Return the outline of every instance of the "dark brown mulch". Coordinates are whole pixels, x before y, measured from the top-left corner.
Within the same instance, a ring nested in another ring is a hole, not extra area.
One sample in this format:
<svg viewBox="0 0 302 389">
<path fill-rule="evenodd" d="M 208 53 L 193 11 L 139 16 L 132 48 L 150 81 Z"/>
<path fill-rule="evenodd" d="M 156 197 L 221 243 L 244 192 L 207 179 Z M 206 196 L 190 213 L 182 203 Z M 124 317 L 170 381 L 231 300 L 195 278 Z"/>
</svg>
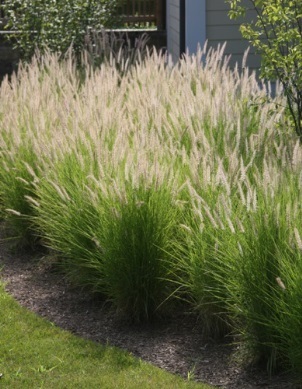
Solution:
<svg viewBox="0 0 302 389">
<path fill-rule="evenodd" d="M 275 389 L 302 388 L 302 385 L 292 383 L 287 376 L 279 376 L 271 379 L 263 372 L 254 369 L 244 368 L 234 357 L 235 348 L 224 343 L 217 344 L 205 341 L 201 335 L 201 323 L 192 316 L 183 314 L 161 323 L 146 326 L 131 325 L 120 320 L 108 305 L 104 304 L 78 289 L 72 289 L 63 276 L 48 270 L 27 253 L 12 254 L 8 249 L 8 244 L 3 239 L 0 243 L 0 257 L 1 277 L 6 283 L 6 290 L 23 306 L 54 323 L 58 326 L 79 336 L 104 344 L 109 344 L 129 351 L 134 355 L 172 373 L 179 374 L 185 378 L 192 377 L 197 381 L 203 381 L 222 388 L 235 389 L 270 388 Z"/>
</svg>

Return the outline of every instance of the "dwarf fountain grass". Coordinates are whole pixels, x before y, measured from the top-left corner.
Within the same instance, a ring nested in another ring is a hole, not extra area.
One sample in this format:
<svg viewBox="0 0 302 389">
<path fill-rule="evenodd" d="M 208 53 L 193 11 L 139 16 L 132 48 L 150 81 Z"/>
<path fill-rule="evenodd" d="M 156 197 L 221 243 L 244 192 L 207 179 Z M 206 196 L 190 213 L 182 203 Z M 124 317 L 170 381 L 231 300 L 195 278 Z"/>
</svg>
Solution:
<svg viewBox="0 0 302 389">
<path fill-rule="evenodd" d="M 218 267 L 218 257 L 220 252 L 227 243 L 223 241 L 228 236 L 219 229 L 211 228 L 207 225 L 200 231 L 200 225 L 194 225 L 191 220 L 191 226 L 184 225 L 191 230 L 189 232 L 185 231 L 182 240 L 182 245 L 176 247 L 179 256 L 175 262 L 174 269 L 177 288 L 176 294 L 179 298 L 188 302 L 194 311 L 201 319 L 203 336 L 206 338 L 218 339 L 223 337 L 231 332 L 231 317 L 228 313 L 228 306 L 227 302 L 229 298 L 226 286 L 226 268 L 233 267 L 231 261 L 219 261 Z"/>
<path fill-rule="evenodd" d="M 237 306 L 243 316 L 243 321 L 247 324 L 246 334 L 249 339 L 251 345 L 256 348 L 256 355 L 267 363 L 277 363 L 278 355 L 275 354 L 280 352 L 278 345 L 279 334 L 276 330 L 275 326 L 270 325 L 278 318 L 278 307 L 276 303 L 279 298 L 280 290 L 276 296 L 277 285 L 276 278 L 280 273 L 280 267 L 279 263 L 285 253 L 279 245 L 285 241 L 285 236 L 286 230 L 276 223 L 272 215 L 268 215 L 265 211 L 259 211 L 260 220 L 255 220 L 255 230 L 248 232 L 240 242 L 242 249 L 242 258 L 236 262 L 241 265 L 237 268 L 239 290 L 238 294 L 242 300 Z M 249 222 L 253 223 L 253 219 Z"/>
<path fill-rule="evenodd" d="M 71 56 L 62 61 L 50 53 L 20 69 L 19 74 L 1 84 L 0 131 L 0 174 L 5 179 L 0 185 L 1 210 L 10 209 L 11 214 L 28 212 L 32 224 L 44 243 L 60 254 L 60 264 L 71 279 L 103 294 L 133 319 L 142 320 L 173 306 L 171 295 L 184 297 L 203 316 L 206 332 L 212 336 L 226 333 L 234 327 L 266 361 L 289 361 L 290 366 L 297 366 L 300 350 L 292 345 L 300 321 L 298 275 L 294 274 L 300 265 L 300 254 L 294 255 L 300 237 L 301 145 L 287 127 L 281 93 L 270 99 L 266 89 L 260 86 L 253 74 L 229 69 L 221 47 L 218 51 L 210 50 L 204 62 L 205 49 L 194 56 L 185 56 L 176 67 L 171 68 L 164 57 L 156 53 L 150 53 L 122 76 L 110 63 L 105 63 L 79 80 L 78 73 Z M 285 341 L 286 319 L 292 324 L 290 340 Z M 281 280 L 286 289 L 281 288 L 276 279 Z M 22 212 L 20 204 L 30 208 Z"/>
<path fill-rule="evenodd" d="M 301 351 L 302 347 L 301 328 L 302 319 L 301 298 L 301 283 L 302 281 L 301 276 L 302 272 L 301 265 L 302 264 L 301 249 L 297 250 L 297 247 L 290 247 L 288 250 L 288 255 L 282 262 L 282 275 L 280 279 L 283 285 L 283 289 L 278 283 L 281 297 L 278 301 L 278 311 L 281 312 L 276 322 L 270 324 L 275 324 L 280 335 L 279 345 L 280 344 L 283 366 L 297 373 L 301 374 Z"/>
<path fill-rule="evenodd" d="M 240 230 L 238 220 L 244 210 L 235 198 L 231 201 L 226 189 L 221 187 L 199 189 L 199 193 L 188 183 L 188 189 L 191 206 L 185 217 L 185 224 L 180 226 L 180 238 L 176 243 L 176 252 L 171 251 L 176 258 L 174 267 L 176 283 L 179 287 L 176 295 L 182 299 L 188 300 L 195 311 L 202 318 L 204 337 L 220 338 L 231 332 L 233 318 L 229 311 L 230 295 L 228 287 L 234 280 L 231 276 L 234 272 L 236 266 L 233 262 L 236 258 L 236 253 L 239 249 L 236 244 Z M 225 253 L 231 245 L 234 255 L 233 259 L 225 257 Z"/>
<path fill-rule="evenodd" d="M 295 328 L 301 323 L 301 312 L 297 310 L 293 313 L 288 302 L 292 297 L 300 293 L 298 283 L 301 263 L 300 254 L 293 243 L 293 236 L 294 226 L 301 216 L 295 215 L 293 211 L 292 189 L 295 194 L 295 202 L 300 195 L 295 185 L 291 186 L 290 181 L 282 181 L 275 189 L 273 198 L 270 192 L 263 192 L 257 191 L 257 208 L 249 211 L 242 219 L 245 232 L 236 234 L 236 240 L 227 245 L 224 250 L 224 261 L 233 263 L 232 272 L 224 271 L 225 281 L 224 287 L 227 291 L 227 310 L 229 315 L 233 320 L 237 332 L 241 333 L 250 352 L 260 362 L 264 362 L 270 372 L 282 368 L 294 367 L 297 360 L 290 357 L 285 324 L 290 318 L 296 323 L 291 326 L 291 331 L 296 332 Z M 287 283 L 292 285 L 291 297 L 287 296 L 286 287 Z M 230 269 L 223 262 L 222 269 Z M 215 287 L 220 291 L 221 287 L 218 283 Z M 213 278 L 217 279 L 217 269 Z M 218 271 L 218 281 L 221 275 Z M 284 185 L 288 186 L 284 190 Z"/>
<path fill-rule="evenodd" d="M 173 230 L 177 225 L 178 208 L 173 206 L 173 197 L 169 189 L 162 189 L 156 181 L 148 188 L 144 179 L 137 187 L 130 183 L 123 183 L 120 187 L 118 182 L 111 179 L 102 178 L 100 185 L 97 179 L 88 174 L 89 165 L 83 165 L 83 159 L 69 155 L 61 162 L 53 166 L 52 173 L 38 184 L 36 188 L 37 203 L 33 204 L 36 214 L 35 223 L 46 243 L 61 256 L 60 266 L 71 279 L 78 284 L 88 286 L 95 292 L 103 293 L 117 308 L 136 320 L 144 320 L 151 317 L 159 306 L 173 292 L 166 280 L 169 271 L 164 252 L 168 252 L 170 242 L 174 237 Z"/>
<path fill-rule="evenodd" d="M 294 280 L 298 277 L 293 275 L 301 265 L 299 253 L 294 253 L 300 242 L 300 234 L 295 226 L 301 218 L 300 211 L 301 182 L 299 176 L 295 175 L 290 166 L 284 167 L 281 175 L 278 159 L 270 160 L 270 167 L 266 161 L 261 173 L 251 165 L 257 187 L 248 178 L 247 170 L 241 166 L 240 172 L 234 180 L 239 190 L 230 189 L 233 180 L 226 182 L 229 176 L 221 170 L 221 165 L 209 177 L 208 186 L 203 188 L 194 184 L 188 184 L 192 212 L 188 217 L 184 231 L 184 237 L 180 250 L 182 254 L 175 263 L 180 269 L 179 287 L 180 295 L 191 301 L 203 319 L 206 333 L 212 337 L 233 329 L 242 334 L 254 355 L 266 363 L 269 370 L 291 367 L 297 370 L 298 345 L 291 357 L 286 339 L 286 321 L 290 316 L 293 321 L 292 332 L 301 322 L 300 313 L 296 310 L 296 316 L 290 312 L 290 304 L 284 303 L 284 279 L 298 289 L 292 295 L 299 295 L 299 287 Z M 214 186 L 209 185 L 214 180 Z M 297 269 L 289 271 L 285 269 Z"/>
<path fill-rule="evenodd" d="M 82 158 L 77 158 L 75 153 L 66 154 L 62 160 L 55 162 L 52 166 L 51 172 L 35 185 L 35 196 L 36 200 L 32 198 L 28 199 L 35 212 L 33 222 L 39 235 L 44 240 L 44 244 L 56 252 L 58 256 L 65 259 L 59 262 L 63 269 L 68 272 L 71 279 L 79 282 L 83 279 L 82 284 L 85 284 L 85 269 L 88 274 L 95 261 L 98 261 L 99 251 L 94 241 L 95 232 L 92 232 L 101 221 L 101 216 L 94 205 L 93 192 L 86 187 L 89 173 L 93 170 L 93 165 L 94 161 L 90 159 L 91 155 L 82 148 Z M 80 263 L 82 268 L 80 273 L 79 271 Z M 73 261 L 78 263 L 73 265 Z M 95 273 L 97 269 L 92 270 Z M 99 276 L 95 274 L 96 278 Z"/>
<path fill-rule="evenodd" d="M 171 305 L 169 298 L 173 293 L 173 289 L 167 279 L 171 278 L 173 263 L 167 260 L 167 256 L 177 236 L 176 230 L 180 217 L 180 213 L 173 200 L 170 189 L 154 185 L 149 188 L 140 187 L 127 189 L 125 201 L 118 201 L 112 208 L 112 203 L 106 211 L 107 216 L 103 239 L 104 255 L 103 268 L 106 294 L 113 302 L 121 312 L 138 321 L 149 319 L 168 310 Z M 162 304 L 168 300 L 169 304 Z"/>
<path fill-rule="evenodd" d="M 18 146 L 13 150 L 4 150 L 0 152 L 1 165 L 0 172 L 0 186 L 1 212 L 5 221 L 10 229 L 10 233 L 16 237 L 22 245 L 31 244 L 35 240 L 30 218 L 33 214 L 31 206 L 26 197 L 33 196 L 33 181 L 38 180 L 38 177 L 41 173 L 41 167 L 30 143 Z"/>
</svg>

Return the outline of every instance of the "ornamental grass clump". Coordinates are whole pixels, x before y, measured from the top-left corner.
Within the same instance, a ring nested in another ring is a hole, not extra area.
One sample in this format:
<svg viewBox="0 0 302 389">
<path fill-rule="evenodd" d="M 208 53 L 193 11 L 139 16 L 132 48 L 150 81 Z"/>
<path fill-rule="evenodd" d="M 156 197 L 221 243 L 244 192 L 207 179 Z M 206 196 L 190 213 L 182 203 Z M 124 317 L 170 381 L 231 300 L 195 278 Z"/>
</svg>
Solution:
<svg viewBox="0 0 302 389">
<path fill-rule="evenodd" d="M 1 148 L 0 173 L 4 179 L 0 186 L 1 210 L 3 217 L 25 215 L 34 235 L 58 257 L 58 264 L 75 285 L 84 286 L 110 300 L 118 311 L 133 320 L 142 321 L 173 310 L 179 302 L 200 316 L 205 336 L 220 337 L 229 334 L 245 344 L 253 357 L 265 363 L 269 369 L 290 368 L 299 371 L 301 343 L 300 277 L 301 255 L 301 143 L 291 131 L 284 113 L 282 91 L 277 88 L 275 98 L 270 97 L 268 89 L 246 70 L 230 69 L 221 49 L 201 51 L 195 56 L 185 56 L 177 66 L 171 67 L 164 57 L 155 52 L 136 62 L 124 75 L 108 61 L 95 70 L 87 64 L 86 77 L 81 77 L 71 56 L 62 61 L 54 55 L 47 55 L 20 69 L 18 76 L 3 82 L 0 91 L 3 102 L 0 108 Z"/>
<path fill-rule="evenodd" d="M 236 280 L 235 275 L 236 263 L 236 243 L 241 230 L 235 231 L 240 223 L 240 208 L 232 209 L 228 197 L 222 192 L 202 190 L 198 194 L 195 189 L 189 186 L 189 191 L 191 199 L 191 209 L 180 228 L 180 239 L 176 244 L 177 260 L 174 267 L 176 271 L 175 275 L 176 285 L 178 285 L 177 296 L 190 303 L 202 322 L 202 330 L 205 338 L 220 339 L 231 333 L 234 327 L 233 318 L 229 306 L 231 297 L 229 289 Z M 226 257 L 226 253 L 231 246 L 234 257 Z"/>
<path fill-rule="evenodd" d="M 94 204 L 86 186 L 87 182 L 88 166 L 89 159 L 84 157 L 80 161 L 71 153 L 65 156 L 61 161 L 52 164 L 50 173 L 36 184 L 35 191 L 36 197 L 28 199 L 34 210 L 35 216 L 33 220 L 37 233 L 43 239 L 44 245 L 51 249 L 57 257 L 57 263 L 75 284 L 86 286 L 93 284 L 93 280 L 99 282 L 101 278 L 98 269 L 94 264 L 99 262 L 100 253 L 95 242 L 95 237 L 98 225 L 102 220 Z"/>
<path fill-rule="evenodd" d="M 106 223 L 100 241 L 104 257 L 103 267 L 105 292 L 108 297 L 121 312 L 138 321 L 150 320 L 155 316 L 168 314 L 172 306 L 170 299 L 173 294 L 173 286 L 170 281 L 173 267 L 173 262 L 169 259 L 168 254 L 176 238 L 177 226 L 179 222 L 179 214 L 169 187 L 158 187 L 154 185 L 149 188 L 142 187 L 126 189 L 125 195 L 117 200 L 106 209 Z"/>
<path fill-rule="evenodd" d="M 295 178 L 289 175 L 287 180 L 282 180 L 273 188 L 274 194 L 266 194 L 257 190 L 257 208 L 247 216 L 243 222 L 245 233 L 239 235 L 237 243 L 240 247 L 236 254 L 235 269 L 237 288 L 233 285 L 229 289 L 231 300 L 230 311 L 234 313 L 237 320 L 237 330 L 241 333 L 250 352 L 271 372 L 281 369 L 302 370 L 298 366 L 298 356 L 301 358 L 298 329 L 302 322 L 301 310 L 297 309 L 296 300 L 300 295 L 301 252 L 298 244 L 301 231 L 299 224 L 301 213 L 297 201 L 301 196 L 301 190 Z M 233 252 L 228 252 L 227 257 L 233 256 Z M 272 186 L 272 180 L 266 184 Z M 294 345 L 293 334 L 296 342 Z"/>
<path fill-rule="evenodd" d="M 301 306 L 298 301 L 301 297 L 301 230 L 300 226 L 301 214 L 301 183 L 290 167 L 284 167 L 283 177 L 276 177 L 271 166 L 271 175 L 261 175 L 262 183 L 257 189 L 245 178 L 245 186 L 241 182 L 240 197 L 236 192 L 225 197 L 222 189 L 219 193 L 202 191 L 198 194 L 189 187 L 194 211 L 187 217 L 181 245 L 176 247 L 181 254 L 176 262 L 179 278 L 175 277 L 179 286 L 178 295 L 189 302 L 199 314 L 203 324 L 204 335 L 214 337 L 233 335 L 241 346 L 240 350 L 247 352 L 244 357 L 263 366 L 271 373 L 282 370 L 289 370 L 301 373 L 301 337 L 299 333 L 302 321 Z M 260 176 L 253 178 L 260 184 Z M 267 167 L 262 169 L 267 173 Z"/>
<path fill-rule="evenodd" d="M 96 162 L 89 159 L 89 164 L 84 161 L 89 154 L 82 149 L 81 164 L 75 154 L 68 155 L 63 161 L 52 166 L 52 172 L 36 186 L 36 200 L 32 201 L 36 216 L 34 220 L 37 229 L 45 244 L 55 252 L 59 259 L 58 265 L 75 284 L 87 287 L 111 301 L 119 312 L 136 321 L 145 321 L 167 310 L 164 303 L 174 294 L 169 280 L 172 264 L 167 255 L 175 237 L 180 212 L 174 202 L 171 189 L 155 182 L 145 187 L 145 181 L 134 186 L 126 181 L 120 185 L 117 180 L 97 178 L 88 174 L 91 165 Z"/>
<path fill-rule="evenodd" d="M 67 86 L 72 94 L 72 89 L 77 87 L 77 80 L 68 81 L 68 72 L 71 68 L 57 69 L 56 79 L 53 79 L 54 74 L 48 71 L 59 60 L 55 55 L 45 58 L 35 58 L 31 65 L 20 65 L 18 75 L 13 75 L 10 82 L 7 77 L 1 84 L 0 93 L 2 104 L 0 109 L 1 113 L 0 150 L 1 155 L 0 162 L 0 175 L 1 179 L 0 186 L 1 212 L 14 236 L 23 244 L 33 244 L 36 238 L 34 231 L 31 224 L 32 208 L 27 198 L 28 196 L 35 197 L 34 190 L 34 185 L 44 174 L 49 168 L 48 161 L 59 156 L 62 131 L 63 127 L 58 118 L 63 118 L 62 111 L 66 112 L 62 105 L 60 109 L 60 100 L 68 98 L 64 92 Z"/>
<path fill-rule="evenodd" d="M 41 172 L 36 156 L 31 145 L 26 145 L 21 145 L 13 151 L 2 149 L 0 154 L 2 169 L 0 169 L 0 213 L 7 226 L 10 230 L 10 234 L 16 238 L 20 244 L 25 246 L 34 244 L 35 236 L 31 223 L 32 209 L 28 201 L 28 196 L 34 196 L 33 191 L 33 183 Z"/>
</svg>

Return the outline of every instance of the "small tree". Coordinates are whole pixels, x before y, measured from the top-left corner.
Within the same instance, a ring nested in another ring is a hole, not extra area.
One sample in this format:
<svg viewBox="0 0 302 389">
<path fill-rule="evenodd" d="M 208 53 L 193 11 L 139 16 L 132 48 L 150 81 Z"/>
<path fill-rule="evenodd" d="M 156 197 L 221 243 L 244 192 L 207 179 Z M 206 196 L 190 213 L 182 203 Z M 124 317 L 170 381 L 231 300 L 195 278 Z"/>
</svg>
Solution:
<svg viewBox="0 0 302 389">
<path fill-rule="evenodd" d="M 283 86 L 287 101 L 288 110 L 297 134 L 302 142 L 302 0 L 225 0 L 231 7 L 229 14 L 231 18 L 236 18 L 240 16 L 245 16 L 248 9 L 252 9 L 256 11 L 256 15 L 255 19 L 242 24 L 240 28 L 243 37 L 247 39 L 256 49 L 262 56 L 261 75 L 264 79 L 273 80 L 279 80 Z"/>
<path fill-rule="evenodd" d="M 105 27 L 112 27 L 118 19 L 116 12 L 118 0 L 5 0 L 1 7 L 8 19 L 7 28 L 15 33 L 8 36 L 13 39 L 23 58 L 29 59 L 37 48 L 41 53 L 46 49 L 63 53 L 67 51 L 71 45 L 75 53 L 79 53 L 84 46 L 85 36 L 88 29 L 99 29 Z"/>
</svg>

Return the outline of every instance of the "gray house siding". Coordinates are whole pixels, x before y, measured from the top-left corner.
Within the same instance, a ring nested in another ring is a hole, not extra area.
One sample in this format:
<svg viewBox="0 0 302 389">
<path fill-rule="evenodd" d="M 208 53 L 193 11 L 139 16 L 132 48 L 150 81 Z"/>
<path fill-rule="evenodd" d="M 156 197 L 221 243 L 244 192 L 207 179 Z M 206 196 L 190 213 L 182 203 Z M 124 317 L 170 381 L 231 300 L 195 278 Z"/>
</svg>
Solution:
<svg viewBox="0 0 302 389">
<path fill-rule="evenodd" d="M 231 20 L 228 15 L 229 7 L 223 0 L 206 0 L 206 34 L 209 47 L 216 47 L 222 43 L 227 42 L 225 50 L 225 55 L 231 55 L 230 63 L 233 67 L 237 62 L 240 68 L 241 67 L 244 54 L 249 47 L 249 43 L 243 39 L 239 30 L 240 25 L 245 19 Z M 246 65 L 252 70 L 258 69 L 260 66 L 260 56 L 255 54 L 254 49 L 250 47 Z M 256 16 L 255 11 L 251 10 L 247 12 L 245 20 L 250 20 Z"/>
<path fill-rule="evenodd" d="M 206 0 L 190 0 L 187 2 L 182 0 L 181 2 L 185 9 L 185 50 L 187 49 L 189 53 L 194 53 L 199 45 L 206 40 L 206 15 L 205 11 L 206 7 Z"/>
<path fill-rule="evenodd" d="M 177 61 L 180 55 L 181 51 L 181 45 L 180 22 L 180 0 L 167 0 L 166 10 L 167 18 L 166 22 L 167 34 L 167 46 L 170 54 L 171 54 L 173 62 Z"/>
<path fill-rule="evenodd" d="M 240 68 L 245 51 L 249 48 L 249 43 L 242 38 L 239 28 L 243 20 L 230 20 L 228 15 L 229 7 L 224 0 L 167 0 L 167 45 L 169 53 L 171 54 L 174 62 L 178 59 L 181 52 L 180 48 L 181 36 L 180 26 L 183 19 L 185 23 L 185 41 L 184 45 L 191 54 L 196 51 L 198 42 L 202 47 L 208 40 L 208 47 L 215 47 L 226 42 L 225 55 L 231 55 L 230 64 L 233 67 L 237 62 Z M 251 70 L 260 68 L 260 56 L 255 54 L 252 48 L 250 49 L 246 64 Z M 255 12 L 251 9 L 247 14 L 245 20 L 249 20 L 255 16 Z M 181 6 L 185 7 L 185 15 L 180 12 Z"/>
</svg>

